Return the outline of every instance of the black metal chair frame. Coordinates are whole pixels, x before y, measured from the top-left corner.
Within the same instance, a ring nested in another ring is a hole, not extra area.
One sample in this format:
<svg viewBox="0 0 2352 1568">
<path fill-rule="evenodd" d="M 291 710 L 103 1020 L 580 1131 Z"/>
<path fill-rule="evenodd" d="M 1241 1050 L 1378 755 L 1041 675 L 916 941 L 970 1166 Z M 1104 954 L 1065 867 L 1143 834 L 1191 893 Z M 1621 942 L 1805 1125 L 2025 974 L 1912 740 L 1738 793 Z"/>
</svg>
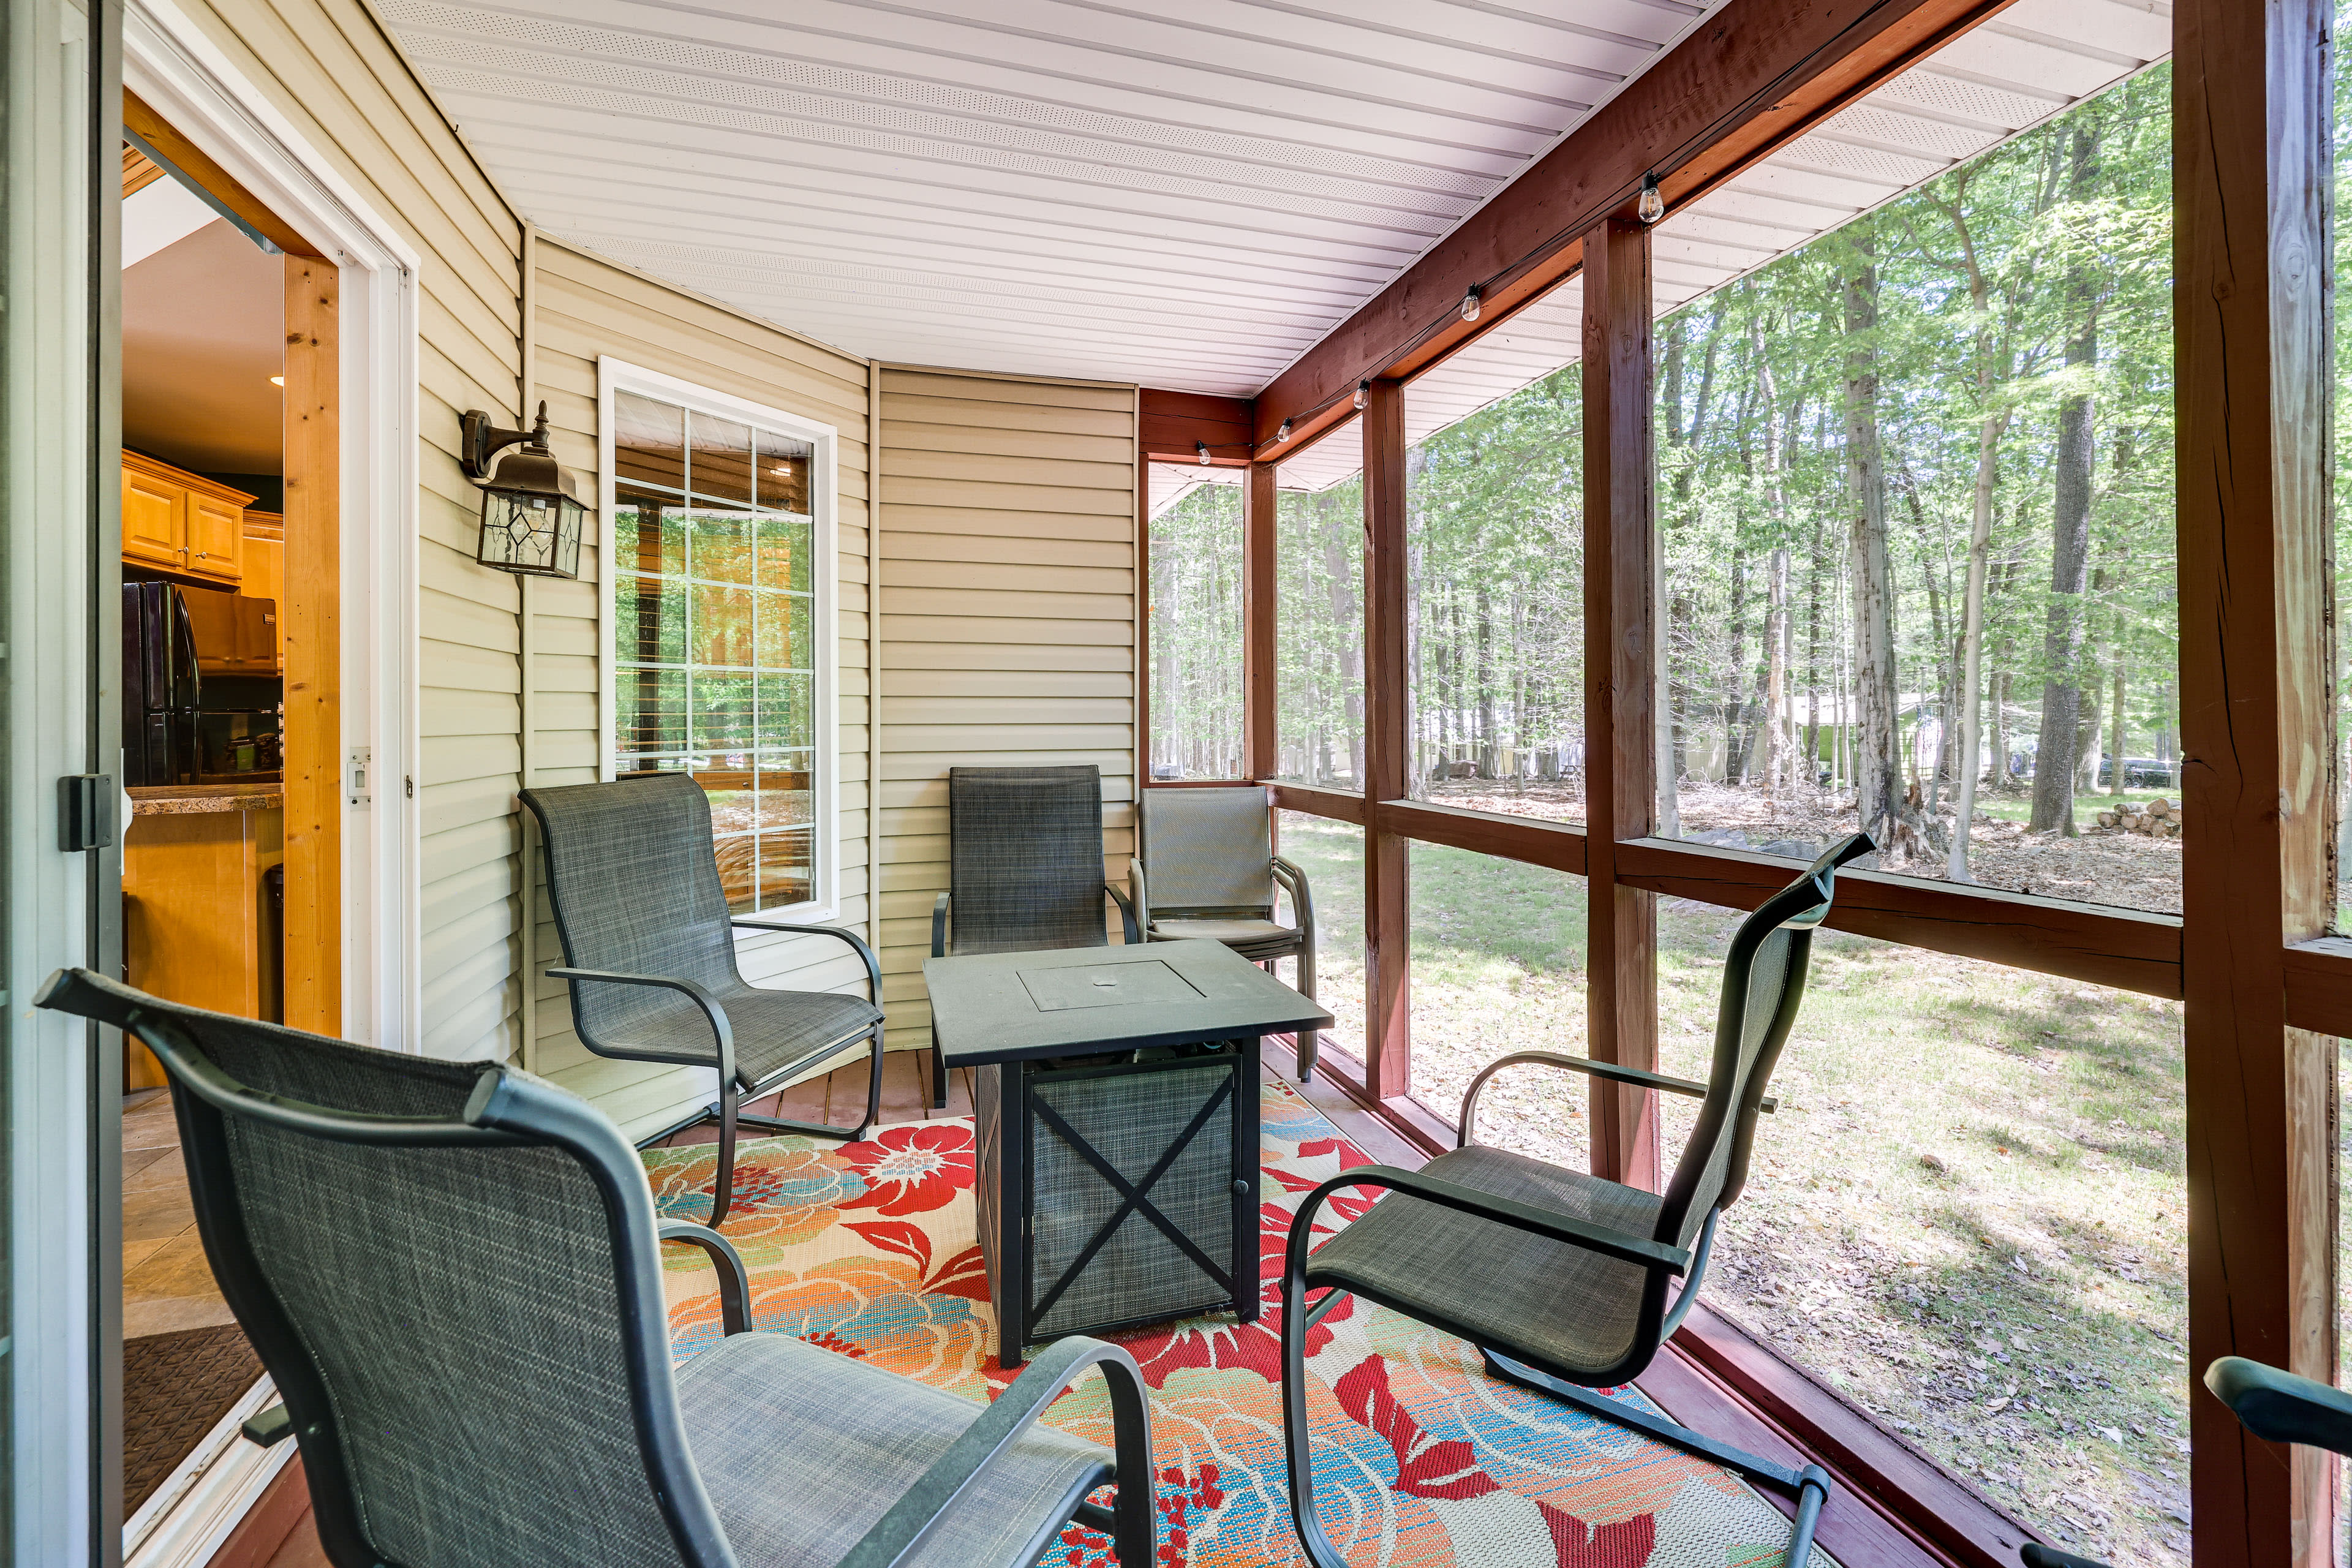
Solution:
<svg viewBox="0 0 2352 1568">
<path fill-rule="evenodd" d="M 1786 1568 L 1805 1568 L 1830 1479 L 1817 1465 L 1791 1469 L 1594 1391 L 1631 1383 L 1648 1364 L 1696 1302 L 1723 1202 L 1709 1211 L 1694 1247 L 1687 1251 L 1657 1237 L 1678 1236 L 1701 1173 L 1678 1167 L 1661 1210 L 1655 1237 L 1635 1236 L 1401 1168 L 1374 1165 L 1351 1170 L 1315 1188 L 1296 1212 L 1287 1238 L 1283 1285 L 1282 1374 L 1285 1433 L 1294 1524 L 1314 1568 L 1348 1568 L 1323 1534 L 1315 1509 L 1305 1365 L 1307 1331 L 1340 1301 L 1356 1293 L 1477 1344 L 1483 1334 L 1413 1302 L 1393 1300 L 1316 1273 L 1310 1245 L 1313 1217 L 1335 1193 L 1355 1187 L 1387 1189 L 1643 1268 L 1647 1272 L 1631 1350 L 1620 1363 L 1597 1373 L 1505 1355 L 1480 1344 L 1488 1374 L 1555 1397 L 1611 1424 L 1688 1453 L 1796 1498 L 1797 1510 Z M 1609 1063 L 1545 1052 L 1515 1053 L 1483 1068 L 1465 1093 L 1459 1134 L 1465 1147 L 1471 1141 L 1477 1097 L 1488 1077 L 1517 1062 L 1554 1066 L 1645 1089 L 1706 1100 L 1692 1145 L 1733 1139 L 1731 1170 L 1744 1170 L 1756 1116 L 1777 1103 L 1762 1091 L 1801 1000 L 1811 931 L 1829 912 L 1836 868 L 1874 851 L 1868 836 L 1856 833 L 1823 853 L 1798 880 L 1769 899 L 1741 924 L 1727 956 L 1716 1052 L 1716 1073 L 1736 1068 L 1752 962 L 1766 938 L 1782 927 L 1791 930 L 1790 970 L 1797 978 L 1786 986 L 1740 1106 L 1711 1098 L 1708 1086 Z M 1671 1308 L 1664 1298 L 1669 1279 L 1684 1282 Z M 1327 1292 L 1310 1309 L 1306 1295 L 1318 1288 Z"/>
<path fill-rule="evenodd" d="M 679 1132 L 715 1121 L 719 1128 L 711 1226 L 722 1225 L 731 1209 L 735 1152 L 740 1128 L 773 1135 L 798 1134 L 854 1142 L 879 1121 L 885 1026 L 880 1021 L 780 1064 L 747 1089 L 738 1082 L 733 1032 L 722 1003 L 704 986 L 688 978 L 573 967 L 568 964 L 545 968 L 546 975 L 568 982 L 576 998 L 583 984 L 605 984 L 667 989 L 688 997 L 703 1014 L 715 1037 L 719 1084 L 718 1099 L 691 1115 L 636 1142 L 640 1150 L 662 1142 Z M 864 1115 L 856 1125 L 836 1125 L 757 1115 L 740 1110 L 741 1103 L 761 1098 L 787 1079 L 863 1041 L 869 1042 L 868 1084 Z M 881 976 L 877 955 L 856 933 L 833 927 L 730 916 L 730 928 L 833 938 L 846 943 L 866 967 L 869 1003 L 880 1009 Z M 703 1056 L 609 1047 L 586 1028 L 574 1029 L 587 1048 L 609 1058 L 703 1067 L 710 1065 Z M 562 902 L 551 865 L 549 871 L 551 905 L 568 961 L 572 950 Z M 546 818 L 527 790 L 521 795 L 546 837 Z"/>
<path fill-rule="evenodd" d="M 487 1062 L 461 1120 L 341 1111 L 253 1090 L 218 1068 L 168 1015 L 195 1011 L 100 984 L 85 969 L 53 973 L 35 1005 L 113 1025 L 152 1049 L 170 1075 L 191 1193 L 207 1258 L 226 1300 L 272 1377 L 283 1404 L 247 1425 L 258 1441 L 297 1436 L 322 1548 L 339 1568 L 378 1568 L 390 1560 L 370 1539 L 354 1493 L 337 1409 L 316 1362 L 281 1305 L 247 1235 L 226 1128 L 229 1117 L 246 1118 L 304 1136 L 339 1142 L 425 1149 L 535 1145 L 570 1155 L 593 1181 L 623 1263 L 617 1291 L 632 1412 L 646 1479 L 684 1562 L 697 1568 L 735 1568 L 735 1557 L 694 1465 L 668 1377 L 667 1316 L 657 1250 L 661 1241 L 686 1241 L 704 1250 L 717 1272 L 724 1335 L 751 1329 L 749 1272 L 730 1242 L 709 1226 L 656 1219 L 642 1169 L 607 1120 L 577 1096 Z M 1101 1366 L 1112 1404 L 1116 1463 L 1085 1485 L 1066 1519 L 1111 1535 L 1121 1563 L 1152 1563 L 1156 1546 L 1154 1477 L 1150 1448 L 1148 1390 L 1129 1352 L 1106 1342 L 1072 1337 L 1041 1352 L 859 1541 L 838 1568 L 888 1568 L 911 1555 L 979 1476 L 1088 1367 Z M 1117 1487 L 1111 1508 L 1083 1500 L 1105 1483 Z"/>
</svg>

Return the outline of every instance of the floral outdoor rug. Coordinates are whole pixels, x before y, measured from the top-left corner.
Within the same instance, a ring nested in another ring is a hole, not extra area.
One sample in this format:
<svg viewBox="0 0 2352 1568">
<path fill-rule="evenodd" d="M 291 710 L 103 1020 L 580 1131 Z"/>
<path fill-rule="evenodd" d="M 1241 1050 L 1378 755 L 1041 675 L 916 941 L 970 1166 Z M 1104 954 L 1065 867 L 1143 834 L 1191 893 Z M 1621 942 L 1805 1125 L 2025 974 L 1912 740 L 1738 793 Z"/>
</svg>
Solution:
<svg viewBox="0 0 2352 1568">
<path fill-rule="evenodd" d="M 1360 1568 L 1763 1568 L 1781 1562 L 1788 1520 L 1729 1474 L 1486 1376 L 1466 1343 L 1360 1299 L 1339 1306 L 1313 1330 L 1308 1364 L 1320 1510 L 1328 1537 Z M 994 1333 L 975 1224 L 972 1127 L 966 1120 L 898 1124 L 845 1147 L 792 1136 L 740 1146 L 734 1215 L 723 1227 L 750 1267 L 756 1327 L 785 1332 L 977 1399 L 1011 1381 L 991 1352 Z M 1288 1514 L 1277 1378 L 1280 1255 L 1292 1214 L 1308 1190 L 1343 1169 L 1371 1163 L 1293 1090 L 1267 1083 L 1262 1102 L 1264 1314 L 1250 1326 L 1213 1314 L 1117 1336 L 1136 1356 L 1151 1388 L 1162 1545 L 1156 1568 L 1243 1568 L 1302 1562 Z M 666 1263 L 677 1347 L 687 1355 L 719 1337 L 718 1301 L 706 1260 L 691 1248 L 671 1247 Z M 658 1208 L 676 1218 L 707 1215 L 715 1162 L 709 1145 L 645 1152 Z M 1099 1380 L 1090 1375 L 1050 1408 L 1055 1424 L 1109 1444 L 1111 1418 Z M 1045 1568 L 1108 1568 L 1108 1540 L 1073 1525 L 1042 1561 Z M 1363 1211 L 1368 1199 L 1343 1192 L 1320 1222 L 1332 1228 Z"/>
</svg>

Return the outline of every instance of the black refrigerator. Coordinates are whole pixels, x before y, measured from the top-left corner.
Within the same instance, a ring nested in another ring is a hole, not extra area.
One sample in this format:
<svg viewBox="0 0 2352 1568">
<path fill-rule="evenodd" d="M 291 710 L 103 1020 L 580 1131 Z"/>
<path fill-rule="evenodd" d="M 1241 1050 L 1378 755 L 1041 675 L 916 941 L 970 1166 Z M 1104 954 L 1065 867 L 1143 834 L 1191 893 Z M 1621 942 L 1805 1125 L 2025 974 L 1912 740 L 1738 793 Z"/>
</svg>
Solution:
<svg viewBox="0 0 2352 1568">
<path fill-rule="evenodd" d="M 124 786 L 163 785 L 195 783 L 199 771 L 198 731 L 201 688 L 194 633 L 183 591 L 167 582 L 134 582 L 122 585 Z"/>
</svg>

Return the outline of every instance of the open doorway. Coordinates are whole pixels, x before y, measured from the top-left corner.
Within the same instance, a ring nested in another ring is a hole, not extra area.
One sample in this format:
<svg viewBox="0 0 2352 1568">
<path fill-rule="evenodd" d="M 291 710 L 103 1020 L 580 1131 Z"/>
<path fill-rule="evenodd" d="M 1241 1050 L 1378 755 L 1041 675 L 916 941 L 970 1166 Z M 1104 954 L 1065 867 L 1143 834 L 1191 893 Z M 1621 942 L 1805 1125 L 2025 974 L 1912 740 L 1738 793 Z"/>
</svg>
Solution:
<svg viewBox="0 0 2352 1568">
<path fill-rule="evenodd" d="M 121 846 L 125 977 L 141 990 L 215 1010 L 341 1034 L 341 815 L 335 345 L 337 270 L 162 118 L 126 94 L 122 158 L 121 764 L 128 821 Z M 122 1130 L 124 1557 L 168 1562 L 186 1523 L 174 1519 L 269 1391 L 214 1280 L 196 1233 L 165 1077 L 142 1046 L 124 1044 Z"/>
</svg>

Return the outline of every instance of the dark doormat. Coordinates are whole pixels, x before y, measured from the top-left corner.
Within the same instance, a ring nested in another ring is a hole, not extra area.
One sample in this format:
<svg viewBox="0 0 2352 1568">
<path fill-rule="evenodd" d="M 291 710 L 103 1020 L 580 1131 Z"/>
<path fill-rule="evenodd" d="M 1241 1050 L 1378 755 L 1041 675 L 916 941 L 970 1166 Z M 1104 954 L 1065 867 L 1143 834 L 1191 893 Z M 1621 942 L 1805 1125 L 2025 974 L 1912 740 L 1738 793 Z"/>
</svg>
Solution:
<svg viewBox="0 0 2352 1568">
<path fill-rule="evenodd" d="M 237 1325 L 230 1324 L 133 1338 L 124 1342 L 123 1394 L 124 1446 L 124 1517 L 126 1521 L 263 1373 L 263 1367 Z"/>
</svg>

